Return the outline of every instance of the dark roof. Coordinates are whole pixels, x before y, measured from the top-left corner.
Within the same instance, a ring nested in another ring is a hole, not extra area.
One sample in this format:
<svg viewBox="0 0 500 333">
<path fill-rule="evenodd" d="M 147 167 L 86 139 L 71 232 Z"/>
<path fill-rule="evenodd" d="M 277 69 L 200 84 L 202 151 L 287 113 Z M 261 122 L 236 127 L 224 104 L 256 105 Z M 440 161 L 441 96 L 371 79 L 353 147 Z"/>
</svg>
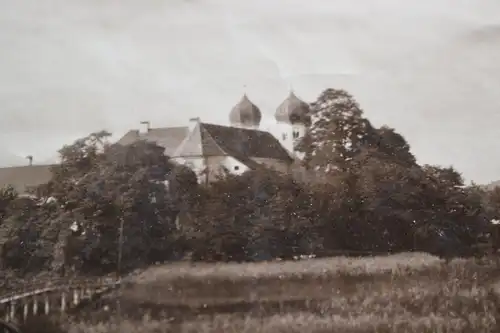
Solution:
<svg viewBox="0 0 500 333">
<path fill-rule="evenodd" d="M 290 162 L 291 163 L 292 159 L 284 147 L 280 144 L 278 140 L 268 132 L 257 130 L 225 126 L 203 123 L 198 124 L 180 146 L 173 156 L 183 157 L 190 156 L 231 156 L 236 158 L 246 164 L 245 161 L 250 163 L 249 158 L 267 158 Z"/>
<path fill-rule="evenodd" d="M 240 101 L 240 102 L 233 107 L 229 115 L 229 119 L 231 124 L 239 124 L 249 126 L 257 126 L 260 124 L 262 116 L 259 108 L 249 100 L 246 94 L 245 94 Z"/>
<path fill-rule="evenodd" d="M 13 186 L 16 191 L 21 194 L 26 193 L 28 187 L 33 187 L 49 182 L 52 176 L 50 169 L 52 165 L 33 165 L 31 166 L 26 166 L 12 167 L 0 168 L 0 187 Z"/>
<path fill-rule="evenodd" d="M 154 142 L 160 146 L 165 147 L 165 155 L 172 156 L 176 149 L 179 145 L 184 139 L 188 133 L 188 127 L 168 127 L 166 128 L 150 128 L 147 133 L 142 133 L 138 130 L 131 130 L 124 135 L 124 136 L 116 142 L 122 145 L 126 145 L 131 144 L 140 140 L 145 140 L 150 142 Z"/>
</svg>

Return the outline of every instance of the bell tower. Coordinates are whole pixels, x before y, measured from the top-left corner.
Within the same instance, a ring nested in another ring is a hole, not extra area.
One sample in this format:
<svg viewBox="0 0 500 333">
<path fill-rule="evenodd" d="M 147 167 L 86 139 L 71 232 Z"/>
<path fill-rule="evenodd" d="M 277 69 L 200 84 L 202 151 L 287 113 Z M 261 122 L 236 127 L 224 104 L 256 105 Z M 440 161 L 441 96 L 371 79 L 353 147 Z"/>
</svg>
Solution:
<svg viewBox="0 0 500 333">
<path fill-rule="evenodd" d="M 292 90 L 289 95 L 278 107 L 275 113 L 275 118 L 277 122 L 278 126 L 277 125 L 279 135 L 278 138 L 283 146 L 296 155 L 296 147 L 298 143 L 303 138 L 310 123 L 310 105 L 298 98 Z"/>
</svg>

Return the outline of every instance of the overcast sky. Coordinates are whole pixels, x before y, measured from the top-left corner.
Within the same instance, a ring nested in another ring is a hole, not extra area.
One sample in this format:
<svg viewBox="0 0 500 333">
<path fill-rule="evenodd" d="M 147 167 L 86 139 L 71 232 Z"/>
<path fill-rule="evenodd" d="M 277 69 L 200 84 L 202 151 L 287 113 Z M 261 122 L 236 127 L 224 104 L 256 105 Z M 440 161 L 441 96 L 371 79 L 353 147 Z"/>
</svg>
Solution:
<svg viewBox="0 0 500 333">
<path fill-rule="evenodd" d="M 190 117 L 199 116 L 203 121 L 226 124 L 228 112 L 245 91 L 262 110 L 267 124 L 273 121 L 273 111 L 286 96 L 290 86 L 304 100 L 313 101 L 324 88 L 344 88 L 354 95 L 371 121 L 378 126 L 384 124 L 394 127 L 406 137 L 420 162 L 455 166 L 470 180 L 481 182 L 500 179 L 500 0 L 323 0 L 223 0 L 73 0 L 0 0 L 0 139 L 0 165 L 25 164 L 25 154 L 33 154 L 35 163 L 50 160 L 60 146 L 92 131 L 105 128 L 118 135 L 138 126 L 140 120 L 150 120 L 153 127 L 185 124 Z"/>
</svg>

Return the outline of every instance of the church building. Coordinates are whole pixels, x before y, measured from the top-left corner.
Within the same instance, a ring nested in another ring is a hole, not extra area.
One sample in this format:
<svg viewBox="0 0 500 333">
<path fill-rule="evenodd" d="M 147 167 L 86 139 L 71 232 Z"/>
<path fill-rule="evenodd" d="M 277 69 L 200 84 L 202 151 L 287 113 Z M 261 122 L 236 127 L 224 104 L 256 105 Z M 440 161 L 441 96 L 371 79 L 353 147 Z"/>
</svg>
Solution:
<svg viewBox="0 0 500 333">
<path fill-rule="evenodd" d="M 262 118 L 261 110 L 245 95 L 241 99 L 229 112 L 229 118 L 230 126 L 205 123 L 198 118 L 191 119 L 188 127 L 149 128 L 149 123 L 144 131 L 132 130 L 125 134 L 117 143 L 126 145 L 141 139 L 157 143 L 165 148 L 165 154 L 171 157 L 173 161 L 188 166 L 197 174 L 199 182 L 210 182 L 227 172 L 234 174 L 241 174 L 260 165 L 275 169 L 281 172 L 290 172 L 293 164 L 299 157 L 295 149 L 298 142 L 304 135 L 309 121 L 309 105 L 290 92 L 289 96 L 277 107 L 275 114 L 276 123 L 269 132 L 260 127 Z"/>
<path fill-rule="evenodd" d="M 262 112 L 245 94 L 241 99 L 229 112 L 229 118 L 230 126 L 226 126 L 202 122 L 198 117 L 190 120 L 189 126 L 179 127 L 151 128 L 149 122 L 142 122 L 147 127 L 143 130 L 130 130 L 116 142 L 125 145 L 141 140 L 153 142 L 165 148 L 165 154 L 171 157 L 173 161 L 188 166 L 197 174 L 199 182 L 209 182 L 228 172 L 236 175 L 255 168 L 260 165 L 275 169 L 281 172 L 291 172 L 294 164 L 300 157 L 296 150 L 297 143 L 304 135 L 310 120 L 309 105 L 290 92 L 289 96 L 278 106 L 275 112 L 275 123 L 268 131 L 261 128 Z M 48 182 L 51 176 L 50 165 L 32 165 L 30 160 L 30 165 L 17 167 L 0 168 L 0 187 L 12 184 L 19 193 L 24 193 L 27 187 L 35 186 Z"/>
</svg>

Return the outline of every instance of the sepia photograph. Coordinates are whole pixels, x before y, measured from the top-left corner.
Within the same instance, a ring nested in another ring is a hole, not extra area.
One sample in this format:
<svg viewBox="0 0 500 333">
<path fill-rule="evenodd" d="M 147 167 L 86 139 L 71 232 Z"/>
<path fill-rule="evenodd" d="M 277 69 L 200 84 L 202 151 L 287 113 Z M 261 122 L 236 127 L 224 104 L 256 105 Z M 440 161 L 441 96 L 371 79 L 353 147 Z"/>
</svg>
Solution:
<svg viewBox="0 0 500 333">
<path fill-rule="evenodd" d="M 247 2 L 236 0 L 0 0 L 0 333 L 500 333 L 500 154 L 500 45 L 500 2 L 496 0 L 379 0 L 255 0 Z"/>
</svg>

